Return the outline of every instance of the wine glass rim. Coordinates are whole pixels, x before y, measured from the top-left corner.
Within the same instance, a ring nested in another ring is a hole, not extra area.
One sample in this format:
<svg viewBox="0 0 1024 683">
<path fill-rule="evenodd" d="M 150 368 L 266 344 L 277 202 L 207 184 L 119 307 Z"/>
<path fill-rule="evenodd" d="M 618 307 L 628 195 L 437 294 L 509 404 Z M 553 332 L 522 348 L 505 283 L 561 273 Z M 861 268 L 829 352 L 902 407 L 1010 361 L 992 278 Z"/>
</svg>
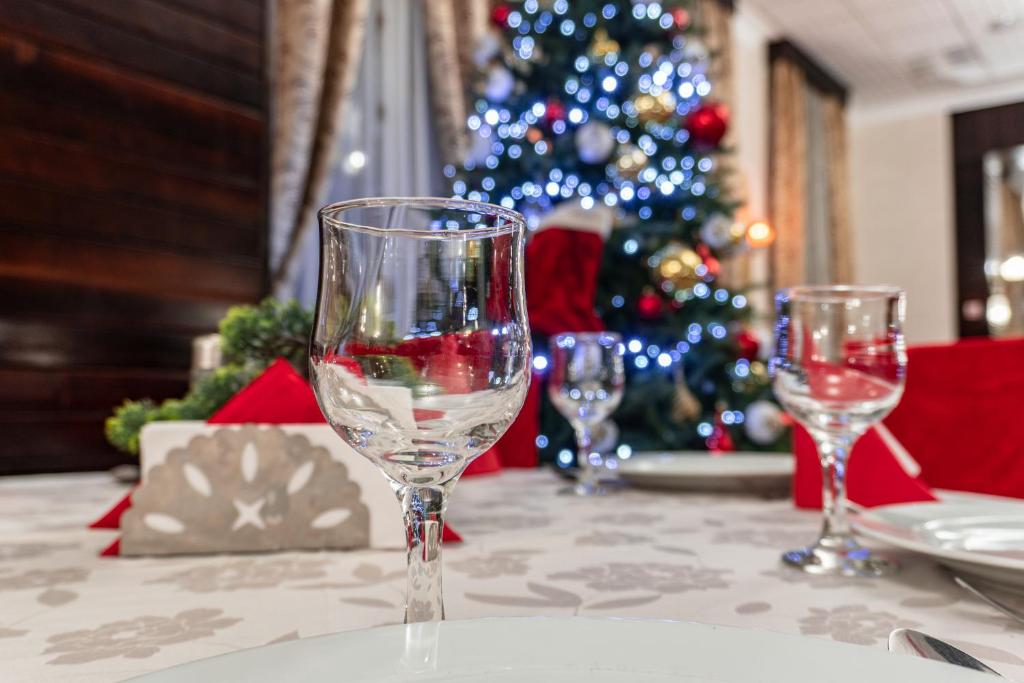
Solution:
<svg viewBox="0 0 1024 683">
<path fill-rule="evenodd" d="M 321 222 L 334 228 L 380 235 L 414 237 L 426 239 L 482 238 L 526 231 L 525 219 L 521 213 L 501 206 L 477 201 L 438 197 L 376 197 L 351 199 L 332 203 L 321 208 L 318 213 Z M 470 228 L 441 230 L 426 228 L 396 228 L 367 225 L 345 221 L 336 217 L 339 213 L 358 208 L 396 206 L 403 205 L 434 208 L 446 208 L 468 213 L 477 213 L 496 216 L 507 221 L 504 225 L 482 225 Z"/>
<path fill-rule="evenodd" d="M 817 301 L 860 299 L 898 298 L 905 294 L 904 290 L 898 286 L 888 285 L 798 285 L 779 290 L 779 296 L 787 300 L 796 297 L 804 300 Z"/>
</svg>

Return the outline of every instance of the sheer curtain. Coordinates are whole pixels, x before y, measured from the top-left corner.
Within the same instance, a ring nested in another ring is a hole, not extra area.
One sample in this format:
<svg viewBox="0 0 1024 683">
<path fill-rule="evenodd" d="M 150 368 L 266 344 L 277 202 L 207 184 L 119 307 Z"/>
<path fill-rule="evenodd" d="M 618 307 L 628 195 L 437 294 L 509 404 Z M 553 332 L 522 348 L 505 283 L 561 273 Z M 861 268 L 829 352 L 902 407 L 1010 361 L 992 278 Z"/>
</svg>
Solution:
<svg viewBox="0 0 1024 683">
<path fill-rule="evenodd" d="M 336 165 L 331 174 L 326 202 L 369 196 L 418 196 L 444 194 L 441 184 L 440 163 L 431 126 L 423 4 L 417 0 L 378 0 L 371 3 L 366 22 L 362 58 L 336 149 Z M 314 302 L 317 285 L 319 236 L 314 215 L 302 238 L 290 275 L 275 292 L 281 298 L 293 297 L 310 306 Z"/>
</svg>

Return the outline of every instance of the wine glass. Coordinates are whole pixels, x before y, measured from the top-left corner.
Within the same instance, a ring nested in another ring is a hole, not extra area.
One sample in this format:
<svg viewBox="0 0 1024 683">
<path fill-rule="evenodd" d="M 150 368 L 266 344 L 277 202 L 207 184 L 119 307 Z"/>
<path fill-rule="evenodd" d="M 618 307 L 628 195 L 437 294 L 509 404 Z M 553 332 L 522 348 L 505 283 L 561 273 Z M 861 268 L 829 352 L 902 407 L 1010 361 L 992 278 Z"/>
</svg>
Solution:
<svg viewBox="0 0 1024 683">
<path fill-rule="evenodd" d="M 338 202 L 320 209 L 321 244 L 319 288 L 310 348 L 311 380 L 323 415 L 344 441 L 382 470 L 401 503 L 406 528 L 408 569 L 405 622 L 410 623 L 444 619 L 441 583 L 441 539 L 448 494 L 469 463 L 497 441 L 519 413 L 529 387 L 531 344 L 526 314 L 523 275 L 524 219 L 515 211 L 479 202 L 431 198 L 374 198 Z"/>
<path fill-rule="evenodd" d="M 550 340 L 550 367 L 548 394 L 557 411 L 569 421 L 574 430 L 577 443 L 579 473 L 573 491 L 579 495 L 594 495 L 602 492 L 595 467 L 594 459 L 599 463 L 599 455 L 591 452 L 593 428 L 610 415 L 618 406 L 622 398 L 624 383 L 624 347 L 620 335 L 609 332 L 583 333 L 560 333 Z"/>
<path fill-rule="evenodd" d="M 810 573 L 855 576 L 879 576 L 896 570 L 895 563 L 873 556 L 856 542 L 846 519 L 846 475 L 848 456 L 856 440 L 894 408 L 902 395 L 907 360 L 902 328 L 905 314 L 905 293 L 896 287 L 802 286 L 780 291 L 777 296 L 776 348 L 770 367 L 776 396 L 794 419 L 807 429 L 816 444 L 823 471 L 823 528 L 815 545 L 783 554 L 784 563 Z"/>
</svg>

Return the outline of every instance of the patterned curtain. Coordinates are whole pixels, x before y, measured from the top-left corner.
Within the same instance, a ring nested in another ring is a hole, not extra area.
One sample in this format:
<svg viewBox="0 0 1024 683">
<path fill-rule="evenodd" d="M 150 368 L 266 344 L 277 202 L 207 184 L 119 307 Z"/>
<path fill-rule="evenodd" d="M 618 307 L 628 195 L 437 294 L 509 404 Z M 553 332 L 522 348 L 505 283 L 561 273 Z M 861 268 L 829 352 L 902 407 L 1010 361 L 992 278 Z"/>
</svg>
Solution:
<svg viewBox="0 0 1024 683">
<path fill-rule="evenodd" d="M 845 114 L 842 96 L 815 86 L 801 63 L 782 55 L 773 57 L 771 68 L 770 218 L 778 233 L 773 250 L 773 278 L 776 288 L 808 283 L 819 284 L 850 282 L 853 274 L 850 232 Z"/>
<path fill-rule="evenodd" d="M 306 231 L 323 199 L 334 164 L 338 133 L 347 96 L 353 85 L 360 58 L 367 6 L 366 0 L 277 0 L 275 8 L 275 27 L 272 46 L 272 106 L 273 116 L 270 189 L 271 201 L 269 260 L 272 288 L 276 293 L 287 280 Z"/>
<path fill-rule="evenodd" d="M 426 15 L 426 29 L 429 77 L 431 86 L 431 101 L 439 154 L 444 163 L 458 164 L 463 160 L 467 151 L 469 131 L 466 126 L 467 108 L 466 93 L 479 68 L 474 59 L 474 53 L 479 42 L 486 32 L 489 9 L 488 0 L 432 0 L 423 4 Z"/>
</svg>

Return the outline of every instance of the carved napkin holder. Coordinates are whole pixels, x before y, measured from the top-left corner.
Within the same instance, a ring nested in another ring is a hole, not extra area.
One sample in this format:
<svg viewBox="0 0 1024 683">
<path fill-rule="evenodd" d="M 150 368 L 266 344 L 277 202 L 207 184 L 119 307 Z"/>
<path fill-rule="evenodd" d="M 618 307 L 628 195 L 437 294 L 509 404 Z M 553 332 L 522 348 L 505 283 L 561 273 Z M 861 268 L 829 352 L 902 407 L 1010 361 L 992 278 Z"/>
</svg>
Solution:
<svg viewBox="0 0 1024 683">
<path fill-rule="evenodd" d="M 149 424 L 142 431 L 140 440 L 142 483 L 131 495 L 131 506 L 121 517 L 120 555 L 156 555 L 322 549 L 399 548 L 404 535 L 399 505 L 381 473 L 368 461 L 347 446 L 327 424 L 268 424 L 214 425 L 201 422 L 181 421 Z"/>
</svg>

